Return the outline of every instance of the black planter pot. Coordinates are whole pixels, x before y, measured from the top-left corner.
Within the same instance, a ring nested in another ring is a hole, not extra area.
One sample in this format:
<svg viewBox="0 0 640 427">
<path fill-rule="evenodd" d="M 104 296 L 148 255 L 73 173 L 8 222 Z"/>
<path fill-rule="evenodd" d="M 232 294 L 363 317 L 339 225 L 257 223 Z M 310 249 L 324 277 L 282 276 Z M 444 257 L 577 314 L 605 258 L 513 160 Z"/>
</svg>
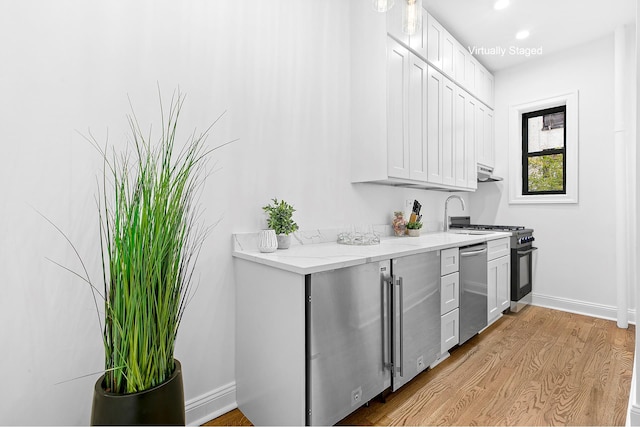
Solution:
<svg viewBox="0 0 640 427">
<path fill-rule="evenodd" d="M 122 395 L 106 392 L 103 388 L 104 375 L 95 383 L 91 419 L 91 425 L 185 425 L 185 414 L 184 393 L 180 361 L 175 360 L 175 370 L 168 380 L 162 384 L 151 389 L 142 392 Z"/>
</svg>

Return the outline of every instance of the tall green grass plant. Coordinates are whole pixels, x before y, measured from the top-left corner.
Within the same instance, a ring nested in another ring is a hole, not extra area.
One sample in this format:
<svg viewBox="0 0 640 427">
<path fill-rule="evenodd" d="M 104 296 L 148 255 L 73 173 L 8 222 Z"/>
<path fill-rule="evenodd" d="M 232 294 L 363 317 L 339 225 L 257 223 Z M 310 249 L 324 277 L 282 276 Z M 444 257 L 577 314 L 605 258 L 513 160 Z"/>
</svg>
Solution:
<svg viewBox="0 0 640 427">
<path fill-rule="evenodd" d="M 104 174 L 98 205 L 100 225 L 104 294 L 90 283 L 93 291 L 104 297 L 104 316 L 103 335 L 105 355 L 105 389 L 113 393 L 127 394 L 149 389 L 166 381 L 174 370 L 174 351 L 177 333 L 190 296 L 195 265 L 209 229 L 201 224 L 198 200 L 207 172 L 207 161 L 213 149 L 206 149 L 205 142 L 208 134 L 215 122 L 202 134 L 191 133 L 181 149 L 177 148 L 178 124 L 185 97 L 178 92 L 173 95 L 168 111 L 164 109 L 160 98 L 161 130 L 158 141 L 152 142 L 151 131 L 148 137 L 143 133 L 134 112 L 128 118 L 131 135 L 128 149 L 120 153 L 100 147 L 93 135 L 88 138 L 100 152 L 104 160 Z"/>
</svg>

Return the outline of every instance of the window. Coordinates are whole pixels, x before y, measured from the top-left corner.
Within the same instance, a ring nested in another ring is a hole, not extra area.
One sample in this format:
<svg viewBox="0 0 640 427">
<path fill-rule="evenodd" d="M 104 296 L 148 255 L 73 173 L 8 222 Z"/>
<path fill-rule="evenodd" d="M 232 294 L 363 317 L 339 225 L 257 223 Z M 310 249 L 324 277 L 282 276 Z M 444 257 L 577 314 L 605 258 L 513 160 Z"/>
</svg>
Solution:
<svg viewBox="0 0 640 427">
<path fill-rule="evenodd" d="M 522 195 L 548 194 L 566 194 L 566 130 L 565 125 L 566 105 L 526 113 L 522 115 Z"/>
<path fill-rule="evenodd" d="M 578 91 L 516 105 L 509 106 L 509 135 L 507 143 L 509 162 L 509 204 L 565 204 L 578 203 L 578 159 Z"/>
</svg>

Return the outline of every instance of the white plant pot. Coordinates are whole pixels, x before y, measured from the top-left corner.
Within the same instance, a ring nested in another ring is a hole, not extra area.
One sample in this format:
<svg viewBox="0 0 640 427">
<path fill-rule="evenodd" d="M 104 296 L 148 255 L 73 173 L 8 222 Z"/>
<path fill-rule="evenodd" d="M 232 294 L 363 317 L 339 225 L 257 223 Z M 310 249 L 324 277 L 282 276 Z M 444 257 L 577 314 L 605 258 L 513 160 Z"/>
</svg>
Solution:
<svg viewBox="0 0 640 427">
<path fill-rule="evenodd" d="M 258 240 L 258 248 L 261 252 L 268 253 L 276 251 L 278 248 L 278 238 L 276 235 L 274 230 L 269 229 L 259 231 Z"/>
<path fill-rule="evenodd" d="M 278 234 L 277 237 L 277 241 L 278 249 L 287 249 L 290 247 L 291 241 L 291 236 L 286 234 Z"/>
<path fill-rule="evenodd" d="M 410 237 L 419 237 L 420 235 L 420 229 L 408 229 L 407 232 Z"/>
</svg>

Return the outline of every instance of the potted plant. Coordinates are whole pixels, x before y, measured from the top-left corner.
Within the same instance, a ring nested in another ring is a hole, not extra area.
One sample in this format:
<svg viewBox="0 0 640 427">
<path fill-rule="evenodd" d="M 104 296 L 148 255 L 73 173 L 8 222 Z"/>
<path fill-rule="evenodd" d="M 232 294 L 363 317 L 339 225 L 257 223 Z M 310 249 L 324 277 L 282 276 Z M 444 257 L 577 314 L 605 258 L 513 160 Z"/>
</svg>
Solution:
<svg viewBox="0 0 640 427">
<path fill-rule="evenodd" d="M 416 237 L 420 236 L 420 229 L 421 229 L 423 225 L 421 222 L 415 221 L 413 222 L 408 222 L 406 226 L 408 235 L 412 237 Z"/>
<path fill-rule="evenodd" d="M 161 135 L 156 142 L 150 142 L 151 134 L 143 133 L 133 112 L 128 118 L 131 134 L 127 149 L 122 153 L 107 153 L 90 134 L 87 138 L 100 153 L 104 162 L 102 184 L 97 198 L 102 262 L 102 284 L 93 284 L 81 258 L 84 274 L 74 273 L 88 283 L 94 297 L 102 331 L 105 356 L 105 372 L 95 383 L 91 416 L 91 425 L 185 425 L 185 407 L 181 365 L 174 357 L 176 337 L 189 298 L 195 263 L 210 228 L 200 225 L 198 199 L 206 174 L 206 162 L 212 152 L 224 144 L 209 150 L 204 144 L 211 127 L 202 133 L 185 133 L 189 138 L 174 151 L 177 137 L 178 121 L 185 97 L 179 92 L 172 97 L 168 111 L 164 110 L 160 99 Z M 98 299 L 104 301 L 104 312 L 98 309 Z M 54 226 L 72 246 L 77 251 L 63 232 Z"/>
<path fill-rule="evenodd" d="M 268 204 L 262 208 L 268 215 L 267 224 L 269 228 L 274 230 L 277 236 L 278 242 L 278 249 L 286 249 L 290 247 L 290 234 L 298 230 L 298 225 L 293 221 L 292 217 L 295 210 L 292 205 L 289 204 L 283 200 L 279 201 L 276 198 L 272 199 L 273 204 Z"/>
</svg>

